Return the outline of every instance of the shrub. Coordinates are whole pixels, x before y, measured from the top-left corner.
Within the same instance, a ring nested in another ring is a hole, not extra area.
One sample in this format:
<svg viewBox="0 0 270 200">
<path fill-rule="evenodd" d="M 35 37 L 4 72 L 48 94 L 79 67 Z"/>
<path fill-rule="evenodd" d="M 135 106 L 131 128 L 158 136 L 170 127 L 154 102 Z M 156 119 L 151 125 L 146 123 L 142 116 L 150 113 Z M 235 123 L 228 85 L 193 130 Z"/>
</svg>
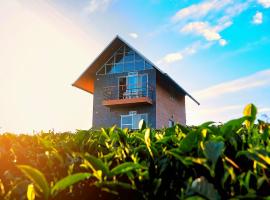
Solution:
<svg viewBox="0 0 270 200">
<path fill-rule="evenodd" d="M 207 122 L 199 126 L 186 127 L 178 124 L 171 128 L 156 130 L 146 127 L 144 122 L 140 121 L 140 129 L 135 131 L 123 130 L 114 126 L 108 129 L 103 128 L 99 131 L 91 130 L 78 130 L 75 134 L 71 133 L 58 134 L 53 132 L 37 134 L 32 136 L 24 135 L 4 134 L 0 136 L 0 199 L 7 199 L 153 199 L 252 199 L 267 198 L 270 194 L 269 185 L 270 167 L 270 125 L 260 120 L 256 123 L 256 107 L 251 104 L 245 108 L 243 117 L 229 121 L 224 124 L 217 124 L 213 122 Z"/>
</svg>

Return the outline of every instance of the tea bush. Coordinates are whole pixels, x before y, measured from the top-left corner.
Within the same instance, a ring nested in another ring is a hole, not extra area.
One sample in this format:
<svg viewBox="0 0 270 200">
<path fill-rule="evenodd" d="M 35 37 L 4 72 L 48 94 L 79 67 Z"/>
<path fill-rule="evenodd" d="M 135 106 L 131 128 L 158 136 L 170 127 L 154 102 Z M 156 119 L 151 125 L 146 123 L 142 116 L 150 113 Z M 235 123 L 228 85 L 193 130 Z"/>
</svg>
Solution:
<svg viewBox="0 0 270 200">
<path fill-rule="evenodd" d="M 144 121 L 140 121 L 140 129 L 133 131 L 120 129 L 115 126 L 107 129 L 103 128 L 99 131 L 91 130 L 79 130 L 75 133 L 63 133 L 59 134 L 52 132 L 33 135 L 18 135 L 6 133 L 0 136 L 0 199 L 98 199 L 267 199 L 270 195 L 270 144 L 270 125 L 258 119 L 255 124 L 257 110 L 255 106 L 251 104 L 245 108 L 243 117 L 229 121 L 223 125 L 212 122 L 207 122 L 199 126 L 186 127 L 178 124 L 171 128 L 156 130 L 146 127 Z"/>
</svg>

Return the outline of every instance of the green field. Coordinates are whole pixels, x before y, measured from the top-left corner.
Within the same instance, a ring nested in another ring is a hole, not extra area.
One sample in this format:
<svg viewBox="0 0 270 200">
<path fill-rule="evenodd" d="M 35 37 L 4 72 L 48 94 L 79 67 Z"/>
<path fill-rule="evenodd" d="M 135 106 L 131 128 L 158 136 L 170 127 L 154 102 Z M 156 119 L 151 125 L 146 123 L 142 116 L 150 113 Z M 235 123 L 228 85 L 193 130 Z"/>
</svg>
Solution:
<svg viewBox="0 0 270 200">
<path fill-rule="evenodd" d="M 0 199 L 59 199 L 63 200 L 74 199 L 267 199 L 270 194 L 270 138 L 270 125 L 262 121 L 256 119 L 256 107 L 251 104 L 244 109 L 244 117 L 232 120 L 224 124 L 219 124 L 212 122 L 207 122 L 199 126 L 185 127 L 180 125 L 160 130 L 149 129 L 142 120 L 140 124 L 140 129 L 136 131 L 123 130 L 116 127 L 98 130 L 79 130 L 75 133 L 42 133 L 35 135 L 17 135 L 7 133 L 0 135 Z"/>
</svg>

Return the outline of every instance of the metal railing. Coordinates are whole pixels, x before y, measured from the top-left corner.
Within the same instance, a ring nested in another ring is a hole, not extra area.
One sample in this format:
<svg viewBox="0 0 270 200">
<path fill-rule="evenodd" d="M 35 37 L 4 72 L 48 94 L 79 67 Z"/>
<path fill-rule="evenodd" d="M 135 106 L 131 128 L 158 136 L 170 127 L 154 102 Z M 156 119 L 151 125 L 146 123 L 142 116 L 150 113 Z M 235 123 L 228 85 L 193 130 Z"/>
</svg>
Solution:
<svg viewBox="0 0 270 200">
<path fill-rule="evenodd" d="M 137 98 L 144 97 L 149 97 L 151 100 L 153 96 L 153 87 L 149 84 L 144 85 L 146 86 L 134 85 L 124 85 L 112 86 L 104 87 L 103 94 L 104 96 L 104 100 L 127 99 Z"/>
</svg>

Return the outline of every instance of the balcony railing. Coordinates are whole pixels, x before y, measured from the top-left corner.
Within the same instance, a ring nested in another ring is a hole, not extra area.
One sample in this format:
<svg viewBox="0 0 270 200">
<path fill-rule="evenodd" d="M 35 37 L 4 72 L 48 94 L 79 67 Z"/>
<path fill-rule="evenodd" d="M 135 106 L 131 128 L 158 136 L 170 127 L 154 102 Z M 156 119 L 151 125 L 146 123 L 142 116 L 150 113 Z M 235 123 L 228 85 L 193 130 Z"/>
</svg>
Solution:
<svg viewBox="0 0 270 200">
<path fill-rule="evenodd" d="M 149 84 L 144 85 L 146 86 L 134 85 L 122 85 L 105 87 L 103 92 L 104 98 L 103 105 L 107 105 L 108 106 L 126 104 L 143 103 L 147 103 L 152 104 L 153 94 L 153 87 Z"/>
</svg>

